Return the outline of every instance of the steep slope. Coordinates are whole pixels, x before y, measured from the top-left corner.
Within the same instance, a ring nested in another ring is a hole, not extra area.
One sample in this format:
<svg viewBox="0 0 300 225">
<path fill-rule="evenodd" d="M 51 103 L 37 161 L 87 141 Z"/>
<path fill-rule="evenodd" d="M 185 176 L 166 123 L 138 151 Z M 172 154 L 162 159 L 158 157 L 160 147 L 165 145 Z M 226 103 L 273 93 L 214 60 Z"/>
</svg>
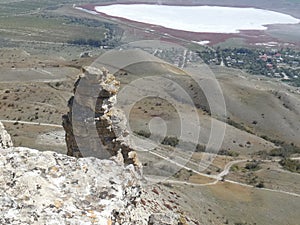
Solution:
<svg viewBox="0 0 300 225">
<path fill-rule="evenodd" d="M 300 142 L 299 138 L 300 134 L 300 94 L 298 88 L 293 87 L 261 77 L 250 76 L 237 70 L 230 70 L 224 69 L 219 72 L 219 80 L 223 90 L 226 102 L 229 117 L 237 123 L 241 124 L 247 127 L 259 136 L 265 136 L 272 140 L 285 142 L 289 144 L 292 143 L 300 147 Z"/>
<path fill-rule="evenodd" d="M 161 117 L 167 126 L 167 136 L 175 136 L 179 137 L 182 127 L 179 116 L 180 111 L 188 112 L 189 120 L 185 120 L 186 127 L 192 127 L 195 122 L 195 109 L 201 126 L 199 138 L 199 142 L 204 145 L 208 143 L 212 126 L 212 121 L 216 121 L 216 123 L 219 127 L 226 126 L 222 149 L 231 150 L 246 154 L 250 154 L 256 151 L 274 149 L 275 145 L 261 138 L 226 123 L 223 119 L 217 121 L 210 116 L 210 105 L 207 99 L 207 95 L 213 95 L 215 90 L 199 88 L 199 86 L 189 74 L 194 73 L 200 78 L 202 87 L 209 86 L 213 77 L 209 77 L 211 73 L 207 71 L 208 67 L 203 65 L 192 67 L 190 66 L 184 70 L 170 64 L 144 51 L 137 49 L 132 49 L 128 50 L 115 50 L 108 53 L 104 54 L 95 61 L 93 65 L 101 68 L 103 66 L 111 68 L 113 73 L 120 82 L 121 95 L 125 89 L 127 95 L 122 99 L 118 94 L 118 100 L 117 104 L 119 108 L 126 107 L 134 103 L 130 111 L 129 124 L 133 132 L 145 131 L 149 133 L 149 122 L 154 118 Z M 165 83 L 161 82 L 165 79 L 171 84 L 167 88 L 171 92 L 169 99 L 162 99 L 158 92 L 165 88 Z M 192 99 L 194 105 L 192 105 L 182 97 L 182 91 Z M 161 129 L 151 129 L 154 135 L 160 135 Z M 230 106 L 227 105 L 227 109 L 230 113 Z M 221 86 L 223 81 L 219 79 Z M 180 89 L 175 88 L 176 84 Z M 221 90 L 225 93 L 228 90 Z M 187 142 L 192 140 L 183 140 Z M 160 97 L 152 97 L 156 95 Z"/>
</svg>

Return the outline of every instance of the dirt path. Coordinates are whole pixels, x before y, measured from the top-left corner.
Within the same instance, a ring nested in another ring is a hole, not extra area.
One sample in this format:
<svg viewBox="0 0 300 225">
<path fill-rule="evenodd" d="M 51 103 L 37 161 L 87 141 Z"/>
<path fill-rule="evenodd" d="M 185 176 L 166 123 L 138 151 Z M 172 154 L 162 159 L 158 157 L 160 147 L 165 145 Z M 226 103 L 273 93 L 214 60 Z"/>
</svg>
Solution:
<svg viewBox="0 0 300 225">
<path fill-rule="evenodd" d="M 224 170 L 217 175 L 209 175 L 198 171 L 181 164 L 167 157 L 161 155 L 152 151 L 148 151 L 149 153 L 154 155 L 171 163 L 185 169 L 190 170 L 199 175 L 210 178 L 215 179 L 215 181 L 210 183 L 202 184 L 197 184 L 188 182 L 171 180 L 161 181 L 160 179 L 160 182 L 164 183 L 184 185 L 197 186 L 208 186 L 217 184 L 219 181 L 223 180 L 225 175 L 226 176 L 229 172 L 231 168 L 231 167 L 242 162 L 246 162 L 248 160 L 238 160 L 232 161 L 225 165 Z M 33 122 L 24 121 L 10 120 L 0 120 L 2 122 L 11 123 L 15 123 L 17 122 L 23 124 L 35 125 L 44 126 L 48 126 L 53 127 L 62 128 L 62 125 L 54 124 L 43 123 Z M 267 191 L 274 192 L 291 195 L 293 196 L 300 197 L 300 195 L 292 192 L 289 192 L 280 190 L 276 190 L 265 188 L 259 188 L 259 190 L 263 190 Z M 253 186 L 238 182 L 230 180 L 224 180 L 224 182 L 226 182 L 243 186 L 248 187 L 255 188 Z M 300 156 L 296 158 L 292 158 L 295 160 L 300 160 Z M 154 179 L 148 178 L 149 181 L 157 181 Z M 143 150 L 146 151 L 148 150 Z"/>
<path fill-rule="evenodd" d="M 215 181 L 210 183 L 204 184 L 197 184 L 188 182 L 171 180 L 162 181 L 162 183 L 177 184 L 181 185 L 200 186 L 208 186 L 217 184 L 218 182 L 222 180 L 224 176 L 228 174 L 232 166 L 233 166 L 242 162 L 246 162 L 248 160 L 238 160 L 230 162 L 225 166 L 223 171 L 217 175 L 210 175 L 202 173 L 201 173 L 186 166 L 180 164 L 166 157 L 162 156 L 157 153 L 150 152 L 150 153 L 155 155 L 176 165 L 186 169 L 191 170 L 197 174 L 201 175 L 206 177 L 215 179 Z M 246 187 L 260 189 L 258 190 L 263 190 L 273 192 L 285 194 L 290 195 L 297 197 L 300 197 L 300 194 L 279 190 L 270 189 L 266 188 L 257 188 L 253 186 L 239 182 L 234 181 L 230 180 L 224 180 L 224 182 L 235 184 Z M 300 158 L 296 158 L 294 159 L 298 159 Z"/>
<path fill-rule="evenodd" d="M 248 161 L 249 160 L 234 160 L 236 161 L 232 161 L 225 165 L 224 170 L 220 173 L 217 175 L 217 179 L 220 180 L 222 180 L 224 177 L 225 176 L 228 174 L 232 166 L 235 166 L 233 165 L 237 164 Z"/>
<path fill-rule="evenodd" d="M 22 121 L 16 120 L 0 120 L 1 122 L 8 123 L 15 123 L 24 124 L 33 125 L 46 126 L 53 127 L 62 128 L 62 125 L 54 124 L 43 123 L 35 122 Z"/>
</svg>

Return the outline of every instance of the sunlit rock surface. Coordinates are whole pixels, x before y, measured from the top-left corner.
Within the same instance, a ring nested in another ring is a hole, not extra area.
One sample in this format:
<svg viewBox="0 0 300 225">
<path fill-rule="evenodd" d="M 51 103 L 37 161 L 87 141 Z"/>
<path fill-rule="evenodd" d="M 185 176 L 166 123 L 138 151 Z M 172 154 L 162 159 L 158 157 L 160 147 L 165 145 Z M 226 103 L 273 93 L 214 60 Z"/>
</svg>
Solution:
<svg viewBox="0 0 300 225">
<path fill-rule="evenodd" d="M 117 158 L 110 160 L 102 160 L 94 158 L 82 158 L 78 159 L 52 152 L 40 152 L 36 150 L 24 148 L 0 149 L 0 172 L 1 176 L 0 185 L 0 224 L 30 224 L 34 225 L 47 224 L 97 224 L 101 225 L 114 224 L 135 224 L 139 225 L 154 224 L 181 224 L 179 215 L 172 210 L 170 206 L 166 207 L 158 195 L 150 191 L 148 192 L 141 187 L 141 181 L 139 175 L 135 172 L 134 165 L 125 166 Z"/>
<path fill-rule="evenodd" d="M 5 129 L 2 123 L 0 121 L 0 150 L 1 148 L 3 149 L 8 148 L 13 146 L 13 144 L 11 138 L 11 137 Z"/>
<path fill-rule="evenodd" d="M 70 100 L 69 106 L 78 105 L 79 113 L 74 115 L 71 106 L 69 114 L 64 117 L 64 124 L 67 134 L 66 138 L 70 155 L 79 156 L 79 158 L 60 154 L 53 152 L 46 152 L 20 147 L 14 149 L 9 135 L 0 123 L 0 131 L 0 224 L 57 225 L 133 225 L 175 225 L 200 224 L 185 216 L 178 202 L 178 195 L 165 190 L 158 186 L 148 186 L 142 174 L 142 168 L 137 159 L 137 154 L 128 144 L 126 125 L 126 120 L 123 111 L 114 107 L 116 93 L 118 89 L 118 83 L 115 78 L 104 70 L 100 70 L 93 68 L 87 68 L 83 70 L 83 75 L 75 84 L 75 97 Z M 81 158 L 77 143 L 78 139 L 80 144 L 93 154 L 98 150 L 94 144 L 103 141 L 104 149 L 109 155 L 102 155 L 98 158 L 94 157 Z M 96 85 L 96 95 L 92 93 L 87 94 L 92 83 Z M 94 128 L 91 133 L 86 132 L 89 125 Z M 80 82 L 88 82 L 88 85 L 80 86 Z M 98 103 L 94 105 L 94 95 Z"/>
<path fill-rule="evenodd" d="M 82 73 L 74 86 L 74 95 L 69 101 L 69 113 L 63 117 L 63 125 L 66 132 L 66 141 L 68 150 L 67 154 L 70 156 L 81 157 L 88 157 L 92 156 L 97 158 L 104 159 L 117 155 L 120 150 L 126 164 L 134 164 L 139 167 L 137 159 L 133 157 L 136 154 L 130 154 L 133 150 L 130 146 L 129 134 L 126 127 L 127 120 L 122 110 L 115 107 L 116 101 L 116 94 L 118 93 L 120 84 L 113 75 L 109 73 L 106 69 L 100 69 L 92 67 L 86 67 L 82 69 Z"/>
</svg>

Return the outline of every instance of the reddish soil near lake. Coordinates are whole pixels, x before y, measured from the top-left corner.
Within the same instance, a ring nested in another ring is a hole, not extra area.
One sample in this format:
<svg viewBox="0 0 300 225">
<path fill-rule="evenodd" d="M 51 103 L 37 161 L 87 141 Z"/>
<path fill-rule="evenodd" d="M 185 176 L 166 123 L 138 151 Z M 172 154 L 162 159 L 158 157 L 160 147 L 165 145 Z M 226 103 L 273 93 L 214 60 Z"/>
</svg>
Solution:
<svg viewBox="0 0 300 225">
<path fill-rule="evenodd" d="M 211 42 L 207 45 L 213 45 L 218 44 L 224 42 L 229 39 L 234 38 L 239 38 L 243 39 L 246 44 L 253 45 L 260 43 L 277 42 L 279 46 L 288 42 L 282 41 L 269 35 L 264 31 L 252 30 L 241 30 L 240 33 L 225 34 L 223 33 L 207 33 L 184 31 L 179 29 L 177 30 L 164 27 L 152 24 L 148 24 L 127 19 L 120 17 L 116 17 L 112 16 L 102 13 L 97 12 L 95 9 L 96 6 L 104 6 L 116 4 L 152 4 L 148 2 L 133 2 L 125 1 L 123 2 L 107 3 L 95 4 L 91 4 L 81 5 L 80 7 L 87 10 L 95 12 L 100 16 L 113 21 L 121 23 L 122 25 L 126 25 L 129 29 L 133 29 L 134 32 L 141 34 L 145 38 L 150 37 L 154 35 L 159 35 L 161 40 L 173 42 L 192 41 L 200 41 L 207 40 Z M 187 1 L 186 2 L 182 1 L 181 3 L 173 4 L 163 3 L 164 5 L 168 5 L 197 6 L 201 6 L 201 4 L 192 3 Z M 299 45 L 300 43 L 295 43 L 289 42 L 287 43 L 293 45 Z M 267 25 L 268 29 L 272 28 L 272 25 Z M 250 6 L 237 6 L 240 7 L 252 7 Z M 143 31 L 141 33 L 137 30 Z"/>
</svg>

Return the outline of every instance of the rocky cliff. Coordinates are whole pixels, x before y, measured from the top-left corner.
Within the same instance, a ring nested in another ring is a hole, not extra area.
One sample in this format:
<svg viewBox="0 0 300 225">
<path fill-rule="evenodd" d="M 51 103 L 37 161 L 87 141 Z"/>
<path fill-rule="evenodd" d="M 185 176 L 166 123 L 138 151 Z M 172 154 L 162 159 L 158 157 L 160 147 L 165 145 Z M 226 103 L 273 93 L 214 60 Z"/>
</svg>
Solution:
<svg viewBox="0 0 300 225">
<path fill-rule="evenodd" d="M 158 185 L 154 186 L 147 185 L 145 180 L 142 176 L 142 169 L 137 159 L 136 153 L 130 148 L 125 116 L 122 111 L 114 107 L 119 84 L 112 75 L 106 71 L 89 67 L 84 69 L 82 75 L 75 85 L 74 96 L 69 102 L 70 112 L 63 119 L 69 156 L 58 154 L 54 152 L 45 152 L 21 147 L 13 149 L 10 137 L 1 124 L 0 129 L 0 172 L 1 176 L 0 183 L 0 224 L 61 225 L 93 225 L 182 225 L 199 223 L 185 216 L 177 201 L 179 197 L 176 193 L 165 190 Z"/>
<path fill-rule="evenodd" d="M 45 152 L 24 148 L 0 149 L 0 224 L 25 224 L 36 225 L 45 224 L 49 225 L 80 224 L 116 225 L 121 224 L 129 225 L 166 224 L 172 225 L 177 224 L 183 224 L 179 213 L 174 213 L 172 209 L 152 193 L 141 187 L 141 180 L 133 165 L 124 166 L 117 156 L 110 160 L 102 160 L 94 158 L 82 158 L 78 159 L 53 152 Z"/>
<path fill-rule="evenodd" d="M 117 154 L 120 150 L 126 164 L 138 164 L 135 153 L 129 144 L 128 132 L 126 128 L 126 119 L 124 113 L 119 109 L 115 107 L 116 99 L 116 95 L 119 90 L 120 83 L 116 80 L 114 76 L 104 69 L 99 69 L 91 67 L 86 67 L 82 69 L 82 74 L 76 82 L 74 89 L 74 95 L 69 101 L 69 111 L 67 115 L 63 116 L 63 125 L 66 132 L 66 139 L 69 156 L 82 157 L 92 156 L 102 159 L 106 159 Z"/>
</svg>

